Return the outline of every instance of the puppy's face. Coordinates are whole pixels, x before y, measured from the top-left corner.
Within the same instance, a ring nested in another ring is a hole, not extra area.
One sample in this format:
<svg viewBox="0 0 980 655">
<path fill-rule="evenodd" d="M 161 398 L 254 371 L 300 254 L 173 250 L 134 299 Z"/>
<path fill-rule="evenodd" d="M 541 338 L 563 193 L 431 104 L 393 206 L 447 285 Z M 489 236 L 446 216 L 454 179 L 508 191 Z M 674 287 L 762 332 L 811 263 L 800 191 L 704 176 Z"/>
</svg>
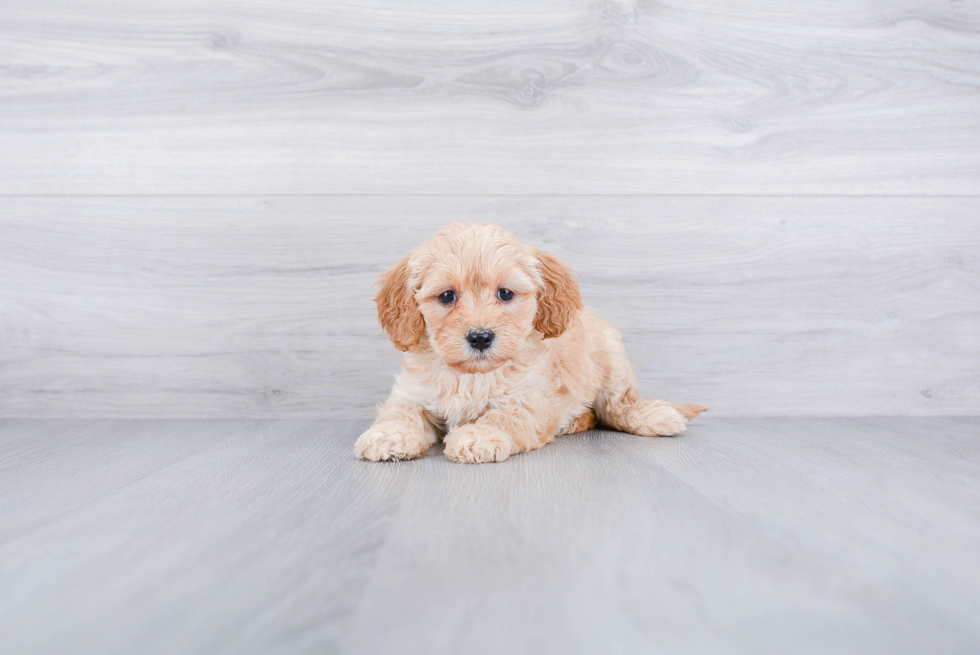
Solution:
<svg viewBox="0 0 980 655">
<path fill-rule="evenodd" d="M 418 345 L 423 334 L 428 336 L 427 343 L 444 364 L 461 373 L 489 372 L 510 360 L 535 329 L 547 337 L 560 336 L 581 305 L 579 292 L 569 270 L 551 256 L 521 244 L 502 228 L 481 224 L 454 224 L 441 232 L 406 257 L 384 277 L 377 300 L 380 322 L 400 350 L 409 350 Z"/>
<path fill-rule="evenodd" d="M 463 373 L 485 372 L 494 369 L 512 358 L 533 329 L 533 319 L 537 311 L 536 294 L 537 288 L 532 278 L 511 255 L 490 252 L 489 256 L 473 259 L 463 256 L 452 256 L 433 264 L 424 277 L 416 295 L 418 306 L 423 315 L 430 344 L 446 365 Z"/>
</svg>

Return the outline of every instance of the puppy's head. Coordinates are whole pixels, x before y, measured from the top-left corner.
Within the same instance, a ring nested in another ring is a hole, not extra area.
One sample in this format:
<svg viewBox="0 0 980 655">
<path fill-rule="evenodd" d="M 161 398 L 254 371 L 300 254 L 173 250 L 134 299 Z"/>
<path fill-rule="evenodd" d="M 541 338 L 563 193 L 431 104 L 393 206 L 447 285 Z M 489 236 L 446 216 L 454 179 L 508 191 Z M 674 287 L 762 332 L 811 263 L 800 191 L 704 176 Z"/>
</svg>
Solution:
<svg viewBox="0 0 980 655">
<path fill-rule="evenodd" d="M 380 323 L 398 350 L 407 351 L 418 345 L 424 334 L 433 350 L 445 364 L 461 373 L 489 372 L 510 360 L 535 329 L 546 338 L 561 336 L 582 305 L 579 290 L 570 270 L 551 255 L 521 244 L 507 231 L 492 224 L 457 223 L 444 229 L 420 247 L 404 256 L 400 262 L 383 276 L 377 302 Z"/>
</svg>

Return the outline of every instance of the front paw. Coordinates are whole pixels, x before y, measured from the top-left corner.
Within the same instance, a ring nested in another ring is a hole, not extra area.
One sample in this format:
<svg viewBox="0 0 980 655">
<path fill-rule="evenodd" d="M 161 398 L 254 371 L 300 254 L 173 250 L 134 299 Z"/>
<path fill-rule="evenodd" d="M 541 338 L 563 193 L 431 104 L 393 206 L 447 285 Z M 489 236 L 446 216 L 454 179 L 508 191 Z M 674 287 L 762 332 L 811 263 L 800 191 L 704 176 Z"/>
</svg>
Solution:
<svg viewBox="0 0 980 655">
<path fill-rule="evenodd" d="M 412 427 L 403 425 L 397 422 L 375 423 L 357 439 L 354 449 L 356 456 L 362 459 L 374 461 L 389 460 L 402 460 L 420 457 L 428 449 L 428 444 L 420 433 Z"/>
<path fill-rule="evenodd" d="M 500 462 L 506 460 L 511 453 L 513 442 L 510 436 L 498 429 L 487 426 L 482 426 L 475 424 L 469 424 L 452 429 L 445 439 L 445 456 L 455 462 L 472 464 L 479 463 Z"/>
</svg>

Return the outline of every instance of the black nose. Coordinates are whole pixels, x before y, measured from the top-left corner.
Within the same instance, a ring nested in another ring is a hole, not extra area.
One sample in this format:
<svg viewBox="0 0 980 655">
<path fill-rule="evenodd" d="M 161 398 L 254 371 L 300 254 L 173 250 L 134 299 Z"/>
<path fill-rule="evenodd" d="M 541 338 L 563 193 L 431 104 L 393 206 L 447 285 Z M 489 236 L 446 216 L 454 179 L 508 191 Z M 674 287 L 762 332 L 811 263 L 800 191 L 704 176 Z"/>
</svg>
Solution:
<svg viewBox="0 0 980 655">
<path fill-rule="evenodd" d="M 469 332 L 466 336 L 466 340 L 469 342 L 470 346 L 477 350 L 482 351 L 490 347 L 494 339 L 495 334 L 491 331 L 483 329 L 484 330 L 476 330 Z"/>
</svg>

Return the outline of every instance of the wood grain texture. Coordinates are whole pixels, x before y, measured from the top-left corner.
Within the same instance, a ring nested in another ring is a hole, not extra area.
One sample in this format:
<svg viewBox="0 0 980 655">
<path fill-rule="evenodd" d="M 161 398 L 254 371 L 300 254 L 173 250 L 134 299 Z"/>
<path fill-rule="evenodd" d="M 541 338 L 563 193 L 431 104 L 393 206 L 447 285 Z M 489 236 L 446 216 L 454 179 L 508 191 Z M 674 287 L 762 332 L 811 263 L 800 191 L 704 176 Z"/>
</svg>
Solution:
<svg viewBox="0 0 980 655">
<path fill-rule="evenodd" d="M 30 422 L 0 421 L 0 515 L 0 542 L 49 524 L 76 510 L 141 480 L 233 434 L 240 435 L 241 425 L 218 424 L 203 431 L 186 423 L 166 421 L 150 423 L 91 421 L 86 422 L 41 420 Z M 58 484 L 37 485 L 38 480 L 59 480 Z M 24 489 L 33 489 L 29 497 L 23 494 Z"/>
<path fill-rule="evenodd" d="M 48 512 L 47 496 L 88 498 L 56 518 L 0 540 L 0 628 L 6 649 L 26 655 L 45 653 L 496 653 L 972 653 L 980 637 L 980 565 L 980 418 L 799 419 L 723 419 L 704 417 L 681 438 L 655 439 L 598 431 L 563 437 L 545 448 L 492 466 L 452 465 L 437 448 L 416 462 L 377 464 L 352 460 L 350 447 L 365 422 L 295 421 L 0 422 L 0 442 L 26 444 L 14 457 L 5 454 L 0 525 L 15 513 Z M 180 433 L 204 446 L 175 459 L 159 450 L 162 435 Z M 147 474 L 120 487 L 104 483 L 122 470 L 141 466 Z"/>
<path fill-rule="evenodd" d="M 444 459 L 435 455 L 418 463 L 348 640 L 349 652 L 473 653 L 685 653 L 972 652 L 980 635 L 980 569 L 973 554 L 979 544 L 980 423 L 973 421 L 905 419 L 865 420 L 707 420 L 685 437 L 661 440 L 598 432 L 561 439 L 535 456 L 517 457 L 509 467 L 462 467 L 446 476 Z"/>
<path fill-rule="evenodd" d="M 87 503 L 0 544 L 0 630 L 4 635 L 4 649 L 19 653 L 177 653 L 336 652 L 365 585 L 410 471 L 393 467 L 353 468 L 347 435 L 357 430 L 349 423 L 167 422 L 103 425 L 101 436 L 88 428 L 57 441 L 86 443 L 89 461 L 79 465 L 75 446 L 60 448 L 41 438 L 30 441 L 43 453 L 19 459 L 14 480 L 4 478 L 3 496 L 15 510 L 47 512 L 46 503 L 35 500 L 48 494 L 90 497 Z M 162 432 L 182 433 L 199 441 L 198 451 L 160 467 L 157 443 Z M 99 476 L 138 459 L 157 470 L 118 488 L 107 488 Z M 57 471 L 85 466 L 89 476 L 60 476 Z"/>
<path fill-rule="evenodd" d="M 409 6 L 395 1 L 344 4 L 299 0 L 132 2 L 117 0 L 9 0 L 0 27 L 0 194 L 507 193 L 980 194 L 980 4 L 958 0 L 818 1 L 782 7 L 764 0 L 495 2 L 429 0 Z"/>
<path fill-rule="evenodd" d="M 399 356 L 376 324 L 372 286 L 378 274 L 441 226 L 462 219 L 501 223 L 527 242 L 550 250 L 577 270 L 586 301 L 621 330 L 646 395 L 702 403 L 721 415 L 807 415 L 976 414 L 980 409 L 980 202 L 977 198 L 528 197 L 354 197 L 12 198 L 0 199 L 0 320 L 0 415 L 102 417 L 370 417 L 390 387 Z"/>
</svg>

